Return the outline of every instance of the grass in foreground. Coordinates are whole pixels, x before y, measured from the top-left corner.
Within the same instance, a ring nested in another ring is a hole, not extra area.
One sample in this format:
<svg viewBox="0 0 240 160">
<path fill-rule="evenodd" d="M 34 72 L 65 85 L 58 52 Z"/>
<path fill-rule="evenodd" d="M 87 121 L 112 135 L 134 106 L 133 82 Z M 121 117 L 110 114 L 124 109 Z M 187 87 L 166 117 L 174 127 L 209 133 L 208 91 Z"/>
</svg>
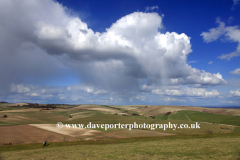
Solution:
<svg viewBox="0 0 240 160">
<path fill-rule="evenodd" d="M 179 136 L 171 137 L 141 138 L 121 139 L 116 139 L 105 141 L 88 141 L 78 142 L 56 143 L 52 143 L 46 147 L 42 147 L 41 144 L 34 144 L 11 146 L 6 146 L 0 147 L 0 150 L 2 150 L 1 157 L 8 159 L 29 159 L 31 156 L 31 159 L 232 159 L 240 159 L 240 134 L 226 134 L 224 135 Z"/>
</svg>

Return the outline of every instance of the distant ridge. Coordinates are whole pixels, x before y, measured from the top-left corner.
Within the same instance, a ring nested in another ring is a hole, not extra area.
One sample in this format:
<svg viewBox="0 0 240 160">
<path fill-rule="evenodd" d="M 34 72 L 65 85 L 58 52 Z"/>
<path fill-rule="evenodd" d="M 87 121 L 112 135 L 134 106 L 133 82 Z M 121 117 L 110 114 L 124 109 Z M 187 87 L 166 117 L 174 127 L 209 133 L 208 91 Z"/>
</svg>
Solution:
<svg viewBox="0 0 240 160">
<path fill-rule="evenodd" d="M 0 101 L 0 103 L 9 103 L 5 101 L 4 101 Z"/>
<path fill-rule="evenodd" d="M 217 108 L 230 109 L 240 109 L 240 106 L 201 106 L 199 107 L 212 108 Z"/>
</svg>

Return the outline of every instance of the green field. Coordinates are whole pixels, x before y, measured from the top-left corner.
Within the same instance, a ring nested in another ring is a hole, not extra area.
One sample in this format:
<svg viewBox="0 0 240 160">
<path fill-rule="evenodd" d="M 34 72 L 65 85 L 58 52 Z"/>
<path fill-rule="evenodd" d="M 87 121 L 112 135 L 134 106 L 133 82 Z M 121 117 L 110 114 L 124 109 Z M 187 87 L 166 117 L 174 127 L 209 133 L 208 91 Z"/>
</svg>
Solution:
<svg viewBox="0 0 240 160">
<path fill-rule="evenodd" d="M 240 125 L 240 116 L 224 115 L 218 114 L 214 114 L 202 112 L 192 111 L 180 111 L 175 114 L 170 115 L 169 114 L 168 119 L 175 120 L 184 120 L 188 121 L 203 122 L 216 123 L 220 124 L 237 125 L 235 126 Z"/>
<path fill-rule="evenodd" d="M 197 134 L 228 133 L 239 132 L 238 126 L 237 126 L 240 122 L 240 116 L 236 116 L 215 114 L 193 111 L 187 111 L 189 110 L 182 111 L 178 111 L 177 113 L 167 116 L 161 115 L 155 116 L 155 119 L 150 117 L 138 116 L 126 116 L 111 114 L 108 112 L 93 110 L 73 110 L 65 109 L 67 110 L 59 111 L 52 110 L 46 111 L 20 112 L 0 112 L 0 117 L 1 117 L 5 114 L 16 116 L 24 117 L 26 119 L 20 119 L 9 121 L 5 121 L 8 119 L 0 119 L 0 126 L 13 125 L 19 125 L 32 123 L 33 124 L 55 124 L 58 122 L 77 124 L 88 124 L 89 122 L 101 124 L 116 124 L 120 123 L 125 124 L 131 124 L 135 122 L 139 124 L 144 124 L 142 123 L 151 124 L 161 124 L 174 123 L 179 125 L 182 124 L 187 124 L 190 126 L 192 123 L 199 122 L 201 129 L 175 129 L 177 130 L 168 129 L 164 131 L 163 129 L 157 129 L 154 131 L 162 132 L 180 134 L 188 135 Z M 217 124 L 223 124 L 234 125 L 232 126 L 223 126 Z M 101 107 L 106 108 L 106 106 L 97 106 L 101 108 Z M 118 107 L 109 107 L 113 109 Z M 126 109 L 121 109 L 122 111 L 126 111 Z M 72 118 L 69 118 L 70 114 Z M 209 123 L 203 123 L 207 121 Z M 97 129 L 101 131 L 103 129 Z"/>
<path fill-rule="evenodd" d="M 240 125 L 240 116 L 223 115 L 218 114 L 214 114 L 202 112 L 194 112 L 196 113 L 187 114 L 189 118 L 193 121 L 209 122 L 212 123 L 226 124 L 233 125 Z"/>
</svg>

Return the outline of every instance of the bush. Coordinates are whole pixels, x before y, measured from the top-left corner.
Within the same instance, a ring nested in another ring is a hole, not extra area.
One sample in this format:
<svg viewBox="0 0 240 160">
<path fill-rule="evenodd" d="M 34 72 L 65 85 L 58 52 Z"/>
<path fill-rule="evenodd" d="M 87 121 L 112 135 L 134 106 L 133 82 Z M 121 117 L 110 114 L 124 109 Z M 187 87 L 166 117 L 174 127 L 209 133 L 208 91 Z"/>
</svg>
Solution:
<svg viewBox="0 0 240 160">
<path fill-rule="evenodd" d="M 131 115 L 136 116 L 140 116 L 140 115 L 136 113 L 132 113 Z"/>
<path fill-rule="evenodd" d="M 168 112 L 164 115 L 167 116 L 171 114 L 171 112 Z"/>
</svg>

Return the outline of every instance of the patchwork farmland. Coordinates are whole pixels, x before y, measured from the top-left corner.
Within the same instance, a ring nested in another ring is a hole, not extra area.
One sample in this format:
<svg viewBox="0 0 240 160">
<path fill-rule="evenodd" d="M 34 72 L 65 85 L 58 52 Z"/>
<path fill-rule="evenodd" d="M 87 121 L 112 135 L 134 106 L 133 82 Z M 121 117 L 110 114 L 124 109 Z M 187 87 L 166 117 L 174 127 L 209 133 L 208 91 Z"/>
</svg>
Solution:
<svg viewBox="0 0 240 160">
<path fill-rule="evenodd" d="M 48 154 L 51 155 L 50 150 L 53 151 L 57 148 L 61 150 L 67 147 L 69 149 L 74 146 L 80 149 L 83 144 L 91 148 L 92 144 L 97 151 L 100 144 L 104 144 L 105 148 L 115 145 L 110 151 L 115 152 L 114 148 L 118 146 L 123 148 L 123 142 L 128 147 L 132 148 L 133 144 L 142 145 L 145 149 L 148 144 L 151 148 L 159 143 L 163 144 L 175 150 L 181 149 L 172 145 L 187 138 L 190 143 L 202 141 L 203 145 L 208 144 L 210 140 L 217 148 L 218 142 L 213 139 L 223 138 L 223 143 L 233 141 L 237 145 L 235 149 L 239 148 L 240 140 L 240 109 L 224 109 L 183 106 L 146 106 L 142 105 L 130 106 L 85 105 L 47 105 L 25 104 L 0 104 L 0 149 L 4 152 L 0 153 L 2 157 L 13 159 L 16 157 L 15 148 L 21 149 L 22 160 L 26 158 L 25 154 L 28 154 L 33 151 L 37 153 L 35 157 L 37 160 L 43 151 L 41 144 L 45 140 L 51 145 L 47 146 L 49 150 Z M 90 121 L 93 124 L 132 124 L 135 122 L 138 124 L 178 124 L 188 124 L 188 126 L 197 122 L 201 127 L 194 129 L 184 128 L 168 129 L 157 128 L 153 130 L 141 128 L 137 128 L 130 130 L 127 128 L 122 129 L 112 128 L 107 130 L 100 128 L 83 129 L 77 128 L 64 128 L 60 129 L 55 126 L 58 121 L 64 124 L 89 124 Z M 226 152 L 226 159 L 236 158 L 239 156 L 237 152 Z M 133 151 L 132 154 L 139 158 L 145 158 L 150 154 L 136 156 L 137 152 Z M 181 157 L 190 158 L 196 158 L 192 155 L 181 153 Z M 153 156 L 148 158 L 160 158 L 156 151 L 151 151 Z M 120 152 L 115 155 L 119 158 L 132 158 L 128 156 L 121 157 Z M 177 154 L 172 154 L 172 159 L 178 159 Z M 219 155 L 215 152 L 213 158 L 217 159 Z M 51 159 L 55 159 L 58 155 L 54 155 Z M 87 150 L 84 154 L 89 154 Z M 202 157 L 198 155 L 197 159 Z M 107 154 L 111 158 L 111 154 Z"/>
</svg>

